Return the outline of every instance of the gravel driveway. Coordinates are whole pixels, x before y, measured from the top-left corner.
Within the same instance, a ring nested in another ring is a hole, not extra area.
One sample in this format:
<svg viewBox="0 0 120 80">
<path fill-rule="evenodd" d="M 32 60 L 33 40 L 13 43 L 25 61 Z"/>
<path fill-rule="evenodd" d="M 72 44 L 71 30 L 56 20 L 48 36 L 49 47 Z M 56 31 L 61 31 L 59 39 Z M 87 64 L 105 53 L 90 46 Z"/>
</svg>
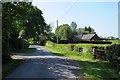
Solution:
<svg viewBox="0 0 120 80">
<path fill-rule="evenodd" d="M 36 48 L 36 51 L 32 53 L 28 53 L 24 54 L 13 55 L 12 58 L 16 58 L 25 59 L 27 60 L 17 68 L 10 74 L 5 78 L 40 78 L 38 79 L 43 78 L 50 78 L 59 79 L 59 78 L 61 79 L 66 78 L 64 79 L 73 78 L 79 78 L 83 76 L 80 73 L 80 67 L 77 62 L 73 61 L 70 59 L 65 57 L 57 56 L 53 54 L 49 51 L 45 49 L 41 46 L 35 45 L 33 45 L 29 47 L 33 47 Z"/>
</svg>

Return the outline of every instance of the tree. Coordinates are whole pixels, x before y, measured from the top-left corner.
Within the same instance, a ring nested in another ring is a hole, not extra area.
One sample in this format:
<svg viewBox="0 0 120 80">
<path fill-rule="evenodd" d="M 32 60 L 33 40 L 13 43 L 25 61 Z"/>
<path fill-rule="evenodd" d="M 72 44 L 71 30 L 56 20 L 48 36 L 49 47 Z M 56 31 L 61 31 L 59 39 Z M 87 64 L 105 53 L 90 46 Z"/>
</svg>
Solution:
<svg viewBox="0 0 120 80">
<path fill-rule="evenodd" d="M 95 30 L 89 26 L 89 27 L 84 26 L 86 27 L 77 29 L 77 34 L 80 34 L 78 35 L 83 34 L 94 34 L 95 32 Z"/>
<path fill-rule="evenodd" d="M 33 6 L 32 11 L 29 18 L 28 19 L 28 23 L 27 21 L 25 25 L 26 25 L 25 31 L 26 29 L 26 33 L 29 39 L 30 38 L 34 38 L 34 40 L 38 40 L 39 38 L 39 36 L 43 35 L 47 35 L 47 33 L 49 29 L 48 30 L 49 26 L 47 26 L 47 24 L 45 22 L 44 18 L 42 16 L 42 11 L 37 8 L 38 7 L 34 7 Z M 32 31 L 32 32 L 31 33 L 31 31 Z"/>
<path fill-rule="evenodd" d="M 71 34 L 72 31 L 69 25 L 68 24 L 65 24 L 58 26 L 55 31 L 55 34 L 62 40 L 70 40 L 72 37 L 72 32 Z"/>
<path fill-rule="evenodd" d="M 56 41 L 57 39 L 57 35 L 56 37 L 55 33 L 52 32 L 53 28 L 55 27 L 53 22 L 47 25 L 48 26 L 47 39 L 49 40 Z"/>
<path fill-rule="evenodd" d="M 74 32 L 76 30 L 77 26 L 76 22 L 73 22 L 72 20 L 71 24 L 71 28 Z"/>
<path fill-rule="evenodd" d="M 95 30 L 89 26 L 88 29 L 89 33 L 92 34 L 96 32 L 94 32 Z"/>
<path fill-rule="evenodd" d="M 76 22 L 73 22 L 72 20 L 71 25 L 71 27 L 70 25 L 72 32 L 73 35 L 77 34 L 76 30 L 77 26 Z"/>
<path fill-rule="evenodd" d="M 84 33 L 84 28 L 78 28 L 77 31 L 78 36 L 79 35 Z"/>
<path fill-rule="evenodd" d="M 3 50 L 4 53 L 2 54 L 8 54 L 10 50 L 10 49 L 14 49 L 15 48 L 16 50 L 16 46 L 14 45 L 21 45 L 20 43 L 25 41 L 29 39 L 29 38 L 33 38 L 35 40 L 39 40 L 40 36 L 45 36 L 46 38 L 47 33 L 49 30 L 49 26 L 47 26 L 44 19 L 42 15 L 43 14 L 41 10 L 36 7 L 32 6 L 31 2 L 5 2 L 7 3 L 3 3 L 2 14 L 3 12 L 2 19 L 3 26 L 2 29 L 2 46 L 4 47 Z M 7 50 L 8 52 L 4 51 Z M 23 47 L 25 45 L 24 43 Z"/>
<path fill-rule="evenodd" d="M 88 30 L 90 34 L 91 32 L 91 27 L 89 25 Z"/>
</svg>

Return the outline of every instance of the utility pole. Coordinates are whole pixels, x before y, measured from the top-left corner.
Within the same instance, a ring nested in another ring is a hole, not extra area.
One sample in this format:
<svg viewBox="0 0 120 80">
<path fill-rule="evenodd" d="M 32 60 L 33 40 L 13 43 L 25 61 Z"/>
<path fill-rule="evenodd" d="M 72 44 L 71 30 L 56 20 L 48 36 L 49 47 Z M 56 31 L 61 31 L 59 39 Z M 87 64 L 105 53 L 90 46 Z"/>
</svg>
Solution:
<svg viewBox="0 0 120 80">
<path fill-rule="evenodd" d="M 57 45 L 58 43 L 58 32 L 57 34 Z M 58 27 L 58 19 L 57 21 L 57 29 Z"/>
</svg>

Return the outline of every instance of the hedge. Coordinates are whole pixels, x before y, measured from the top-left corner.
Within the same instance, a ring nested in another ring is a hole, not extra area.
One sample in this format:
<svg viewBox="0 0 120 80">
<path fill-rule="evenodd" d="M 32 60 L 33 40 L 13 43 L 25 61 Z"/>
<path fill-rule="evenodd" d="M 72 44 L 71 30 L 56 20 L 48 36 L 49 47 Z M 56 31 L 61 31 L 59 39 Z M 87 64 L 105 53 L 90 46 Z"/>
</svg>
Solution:
<svg viewBox="0 0 120 80">
<path fill-rule="evenodd" d="M 13 51 L 14 50 L 20 50 L 27 49 L 29 47 L 29 43 L 23 39 L 10 39 L 10 45 Z"/>
<path fill-rule="evenodd" d="M 50 47 L 54 47 L 58 46 L 58 49 L 65 51 L 71 52 L 71 51 L 75 52 L 73 51 L 77 52 L 75 51 L 80 52 L 79 49 L 83 49 L 82 52 L 85 53 L 93 53 L 93 48 L 96 47 L 96 48 L 99 53 L 100 54 L 96 54 L 97 56 L 101 56 L 102 57 L 97 57 L 97 59 L 108 60 L 114 62 L 120 62 L 120 44 L 116 44 L 111 46 L 96 46 L 98 45 L 94 46 L 90 45 L 92 46 L 84 46 L 73 44 L 57 44 L 53 42 L 49 41 L 47 41 L 46 45 Z M 95 56 L 94 54 L 93 57 Z"/>
<path fill-rule="evenodd" d="M 67 44 L 57 44 L 51 41 L 47 41 L 46 43 L 46 47 L 47 46 L 59 49 L 60 50 L 69 52 L 73 51 L 71 52 L 79 52 L 88 53 L 92 53 L 92 46 L 86 47 L 87 46 L 82 46 L 74 44 L 69 44 L 71 43 Z"/>
<path fill-rule="evenodd" d="M 74 44 L 79 43 L 83 43 L 96 44 L 111 44 L 113 42 L 105 41 L 96 41 L 84 40 L 78 41 L 66 40 L 59 40 L 58 43 L 61 44 L 68 44 L 69 43 Z M 57 43 L 57 41 L 53 41 L 51 42 Z"/>
</svg>

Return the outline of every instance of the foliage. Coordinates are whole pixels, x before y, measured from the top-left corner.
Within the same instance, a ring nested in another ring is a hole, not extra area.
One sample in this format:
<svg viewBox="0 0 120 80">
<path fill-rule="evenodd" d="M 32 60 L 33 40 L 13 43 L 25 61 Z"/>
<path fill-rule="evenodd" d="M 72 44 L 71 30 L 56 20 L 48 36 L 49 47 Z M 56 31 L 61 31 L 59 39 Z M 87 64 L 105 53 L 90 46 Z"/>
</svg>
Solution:
<svg viewBox="0 0 120 80">
<path fill-rule="evenodd" d="M 77 34 L 76 30 L 77 26 L 77 23 L 73 21 L 71 22 L 71 26 L 70 26 L 72 31 L 72 35 L 73 35 Z"/>
<path fill-rule="evenodd" d="M 56 44 L 52 42 L 48 41 L 47 44 L 55 44 L 52 46 L 47 46 L 47 45 L 44 47 L 51 51 L 55 54 L 57 55 L 64 56 L 68 57 L 75 61 L 79 63 L 81 68 L 79 71 L 80 71 L 80 74 L 83 73 L 83 77 L 91 80 L 103 80 L 110 79 L 110 80 L 114 78 L 114 79 L 118 79 L 118 70 L 116 68 L 115 63 L 113 67 L 113 65 L 114 64 L 108 61 L 104 61 L 98 60 L 93 59 L 93 53 L 92 55 L 89 51 L 90 48 L 91 50 L 91 47 L 96 46 L 101 47 L 110 46 L 107 44 L 96 44 L 98 45 L 94 44 Z M 83 49 L 87 49 L 83 52 L 84 53 L 73 51 L 70 50 L 73 49 L 73 46 L 76 47 L 74 46 L 79 47 L 83 47 Z"/>
<path fill-rule="evenodd" d="M 73 31 L 76 30 L 77 26 L 76 22 L 73 22 L 72 20 L 71 24 L 71 28 Z"/>
<path fill-rule="evenodd" d="M 42 16 L 42 11 L 40 10 L 36 7 L 31 6 L 33 7 L 32 10 L 32 11 L 28 19 L 28 20 L 25 25 L 26 25 L 26 29 L 25 27 L 26 33 L 28 38 L 34 38 L 34 40 L 39 40 L 39 36 L 43 35 L 47 35 L 47 31 L 49 31 L 48 27 L 49 29 L 49 26 L 47 26 L 43 17 Z"/>
<path fill-rule="evenodd" d="M 84 26 L 86 27 L 77 29 L 77 34 L 80 34 L 78 35 L 83 34 L 91 34 L 96 33 L 94 29 L 89 26 L 89 27 Z"/>
<path fill-rule="evenodd" d="M 29 44 L 34 44 L 34 39 L 32 38 L 30 38 L 27 40 Z"/>
<path fill-rule="evenodd" d="M 57 27 L 55 32 L 58 37 L 62 40 L 67 40 L 71 39 L 72 35 L 71 33 L 72 31 L 69 25 L 68 24 L 64 24 L 62 25 L 61 25 Z"/>
<path fill-rule="evenodd" d="M 50 25 L 46 25 L 48 26 L 47 39 L 50 40 L 54 37 L 54 33 L 52 33 L 53 25 L 52 24 L 48 24 Z"/>
<path fill-rule="evenodd" d="M 59 40 L 59 44 L 67 44 L 71 43 L 72 44 L 82 43 L 91 44 L 111 44 L 113 42 L 105 41 L 93 41 L 83 40 L 79 41 L 75 40 L 77 41 L 67 40 Z M 55 42 L 56 44 L 56 41 L 52 41 Z"/>
<path fill-rule="evenodd" d="M 9 57 L 8 51 L 9 53 L 9 50 L 23 49 L 28 47 L 28 44 L 26 40 L 30 39 L 28 38 L 33 38 L 33 41 L 37 41 L 42 39 L 44 38 L 46 39 L 47 32 L 49 31 L 49 26 L 47 26 L 44 19 L 42 15 L 43 14 L 41 10 L 36 7 L 33 6 L 31 2 L 6 2 L 2 4 L 2 21 L 3 25 L 2 30 L 2 38 L 4 42 L 2 42 L 3 46 L 6 46 L 5 49 L 3 49 L 3 53 L 4 55 L 8 55 Z M 4 50 L 6 50 L 7 48 L 8 52 L 5 52 Z M 40 37 L 41 36 L 43 37 Z"/>
<path fill-rule="evenodd" d="M 29 43 L 23 39 L 17 39 L 12 41 L 16 44 L 14 45 L 15 49 L 20 50 L 27 49 L 29 47 Z"/>
<path fill-rule="evenodd" d="M 22 2 L 14 3 L 6 2 L 8 3 L 4 3 L 3 6 L 3 29 L 4 33 L 3 31 L 3 36 L 8 36 L 10 38 L 19 38 L 17 37 L 23 35 L 18 33 L 24 33 L 23 38 L 27 39 L 30 38 L 35 38 L 33 39 L 38 40 L 39 36 L 42 35 L 46 35 L 49 27 L 47 26 L 46 25 L 44 18 L 42 16 L 42 11 L 36 7 L 32 6 L 30 2 L 26 3 L 28 2 Z"/>
<path fill-rule="evenodd" d="M 47 41 L 46 44 L 46 46 L 53 47 L 59 46 L 58 47 L 59 49 L 58 50 L 70 52 L 72 51 L 75 52 L 73 51 L 78 52 L 79 52 L 79 48 L 83 48 L 83 53 L 92 53 L 92 47 L 96 46 L 100 47 L 98 46 L 102 47 L 105 47 L 111 45 L 109 44 L 96 44 L 98 45 L 94 44 L 89 44 L 85 43 L 87 44 L 83 43 L 85 44 L 81 43 L 77 44 L 73 43 L 75 44 L 69 44 L 71 43 L 67 44 L 57 44 L 53 42 L 49 41 Z"/>
</svg>

